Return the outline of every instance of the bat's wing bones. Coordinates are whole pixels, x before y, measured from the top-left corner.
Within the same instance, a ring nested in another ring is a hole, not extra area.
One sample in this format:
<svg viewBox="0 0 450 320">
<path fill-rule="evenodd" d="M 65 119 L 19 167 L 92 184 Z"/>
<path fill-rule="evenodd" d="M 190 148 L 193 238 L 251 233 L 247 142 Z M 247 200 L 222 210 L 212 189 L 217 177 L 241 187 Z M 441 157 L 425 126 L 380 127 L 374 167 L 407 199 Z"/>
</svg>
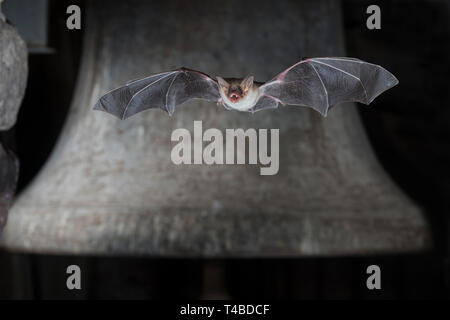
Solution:
<svg viewBox="0 0 450 320">
<path fill-rule="evenodd" d="M 398 84 L 398 80 L 383 67 L 354 58 L 324 57 L 322 58 L 309 58 L 301 61 L 282 72 L 277 77 L 261 86 L 261 96 L 272 99 L 272 103 L 264 103 L 260 109 L 257 103 L 253 111 L 258 111 L 278 103 L 311 107 L 325 116 L 330 108 L 337 104 L 357 101 L 368 105 L 381 93 Z"/>
<path fill-rule="evenodd" d="M 248 111 L 253 113 L 255 113 L 253 112 L 269 109 L 273 109 L 278 107 L 279 100 L 274 97 L 267 95 L 263 94 L 258 100 L 255 106 Z"/>
<path fill-rule="evenodd" d="M 130 81 L 125 85 L 107 93 L 100 98 L 94 107 L 95 110 L 101 110 L 112 114 L 120 119 L 125 119 L 141 111 L 152 108 L 160 108 L 165 111 L 170 115 L 175 111 L 176 107 L 188 100 L 194 98 L 217 102 L 220 98 L 217 82 L 207 75 L 201 72 L 185 68 L 154 75 L 141 79 Z"/>
</svg>

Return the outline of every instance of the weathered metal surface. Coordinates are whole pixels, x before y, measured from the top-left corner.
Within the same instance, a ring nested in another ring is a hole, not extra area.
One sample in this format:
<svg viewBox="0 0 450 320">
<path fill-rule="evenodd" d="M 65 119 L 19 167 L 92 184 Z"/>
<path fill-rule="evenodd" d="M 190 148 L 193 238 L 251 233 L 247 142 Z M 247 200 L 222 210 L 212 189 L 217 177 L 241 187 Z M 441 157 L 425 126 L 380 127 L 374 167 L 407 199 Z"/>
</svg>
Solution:
<svg viewBox="0 0 450 320">
<path fill-rule="evenodd" d="M 16 29 L 7 23 L 0 9 L 0 130 L 9 130 L 15 123 L 17 115 L 24 93 L 26 85 L 28 65 L 27 58 L 27 52 L 26 45 L 19 35 Z"/>
<path fill-rule="evenodd" d="M 1 10 L 1 0 L 0 1 L 0 131 L 9 129 L 14 125 L 19 108 L 23 97 L 26 84 L 27 74 L 27 53 L 25 44 L 14 28 L 7 24 Z M 17 158 L 11 153 L 6 150 L 0 141 L 0 233 L 7 220 L 8 211 L 12 201 L 17 181 L 19 167 Z"/>
<path fill-rule="evenodd" d="M 200 1 L 167 1 L 158 5 L 143 1 L 113 1 L 107 3 L 93 2 L 85 29 L 86 35 L 82 68 L 77 89 L 69 117 L 53 154 L 39 175 L 15 203 L 0 243 L 9 248 L 37 252 L 100 254 L 139 254 L 175 256 L 279 256 L 354 254 L 419 250 L 429 246 L 428 228 L 420 211 L 392 182 L 379 165 L 370 147 L 354 106 L 350 104 L 333 109 L 326 119 L 306 108 L 284 107 L 251 115 L 227 111 L 212 104 L 195 101 L 189 102 L 171 118 L 160 110 L 151 110 L 122 122 L 104 113 L 90 110 L 101 94 L 131 79 L 184 66 L 227 77 L 253 74 L 258 81 L 267 80 L 304 56 L 344 56 L 339 2 L 333 1 L 279 1 L 270 3 L 246 1 L 217 3 Z M 203 120 L 203 128 L 280 128 L 280 170 L 276 176 L 259 176 L 259 166 L 241 165 L 174 165 L 170 159 L 172 130 L 182 127 L 193 131 L 193 120 Z"/>
<path fill-rule="evenodd" d="M 17 158 L 12 154 L 6 151 L 0 142 L 0 233 L 5 224 L 7 220 L 8 211 L 12 201 L 17 181 L 18 175 L 18 167 L 19 167 Z"/>
</svg>

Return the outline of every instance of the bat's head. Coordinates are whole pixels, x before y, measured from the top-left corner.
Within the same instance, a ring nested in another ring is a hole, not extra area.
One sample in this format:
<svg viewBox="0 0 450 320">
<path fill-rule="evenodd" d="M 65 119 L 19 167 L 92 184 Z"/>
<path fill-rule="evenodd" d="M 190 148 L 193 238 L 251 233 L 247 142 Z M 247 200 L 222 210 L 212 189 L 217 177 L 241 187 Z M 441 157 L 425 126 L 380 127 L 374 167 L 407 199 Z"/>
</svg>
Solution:
<svg viewBox="0 0 450 320">
<path fill-rule="evenodd" d="M 245 98 L 248 93 L 253 87 L 253 76 L 249 76 L 244 79 L 227 79 L 228 81 L 220 77 L 217 77 L 218 82 L 221 93 L 229 99 L 233 103 L 238 103 L 241 99 Z"/>
</svg>

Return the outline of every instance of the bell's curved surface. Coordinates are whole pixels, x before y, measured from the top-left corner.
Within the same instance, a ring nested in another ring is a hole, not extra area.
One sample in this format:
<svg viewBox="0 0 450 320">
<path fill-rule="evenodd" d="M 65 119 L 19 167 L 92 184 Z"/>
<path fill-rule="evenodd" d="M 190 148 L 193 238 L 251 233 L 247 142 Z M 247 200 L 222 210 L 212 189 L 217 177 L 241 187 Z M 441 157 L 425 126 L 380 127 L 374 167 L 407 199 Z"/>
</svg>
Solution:
<svg viewBox="0 0 450 320">
<path fill-rule="evenodd" d="M 220 3 L 199 1 L 167 1 L 157 5 L 144 1 L 91 2 L 87 14 L 83 60 L 73 104 L 58 143 L 48 161 L 37 177 L 19 197 L 11 210 L 8 223 L 1 238 L 2 245 L 10 249 L 57 253 L 158 255 L 163 256 L 280 256 L 355 254 L 421 250 L 429 245 L 429 234 L 422 213 L 393 183 L 379 165 L 369 144 L 353 104 L 343 105 L 331 110 L 326 119 L 310 108 L 286 107 L 250 114 L 228 111 L 213 104 L 194 100 L 187 103 L 171 117 L 161 110 L 149 110 L 123 121 L 92 109 L 98 98 L 106 92 L 133 79 L 183 66 L 226 77 L 243 77 L 252 73 L 257 81 L 266 81 L 305 56 L 344 56 L 339 2 L 333 1 L 279 1 L 270 3 L 245 1 Z M 194 120 L 202 120 L 203 130 L 215 127 L 224 133 L 227 128 L 279 128 L 279 174 L 261 177 L 258 165 L 174 165 L 171 160 L 171 151 L 176 143 L 171 141 L 171 133 L 179 127 L 192 131 Z"/>
</svg>

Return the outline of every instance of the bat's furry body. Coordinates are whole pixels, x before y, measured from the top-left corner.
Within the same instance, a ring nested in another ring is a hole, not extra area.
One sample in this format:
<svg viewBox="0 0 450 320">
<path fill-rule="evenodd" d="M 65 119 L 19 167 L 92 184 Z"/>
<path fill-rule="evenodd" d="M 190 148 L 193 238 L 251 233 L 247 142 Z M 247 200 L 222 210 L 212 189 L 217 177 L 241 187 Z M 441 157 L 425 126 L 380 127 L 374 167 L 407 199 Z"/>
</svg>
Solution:
<svg viewBox="0 0 450 320">
<path fill-rule="evenodd" d="M 261 84 L 252 82 L 250 86 L 246 91 L 242 83 L 247 79 L 236 79 L 233 78 L 229 79 L 223 79 L 218 81 L 221 99 L 219 100 L 219 104 L 222 104 L 226 109 L 231 110 L 244 111 L 248 111 L 255 106 L 260 98 L 261 94 L 259 88 Z M 221 87 L 221 81 L 225 85 Z M 234 87 L 236 90 L 229 90 Z M 229 87 L 226 87 L 228 83 Z M 223 78 L 217 77 L 219 79 Z"/>
<path fill-rule="evenodd" d="M 111 91 L 100 98 L 93 109 L 106 111 L 122 119 L 126 118 L 138 112 L 151 108 L 160 108 L 166 111 L 171 115 L 177 106 L 190 99 L 194 98 L 217 102 L 229 110 L 252 112 L 268 109 L 277 108 L 279 103 L 283 104 L 304 106 L 312 108 L 325 116 L 330 108 L 337 104 L 354 101 L 368 104 L 380 94 L 398 83 L 397 79 L 389 72 L 380 66 L 352 58 L 325 57 L 304 59 L 290 67 L 271 80 L 265 83 L 254 82 L 252 75 L 242 79 L 217 77 L 217 81 L 201 72 L 185 68 L 153 75 L 139 80 L 131 81 L 124 86 Z"/>
</svg>

